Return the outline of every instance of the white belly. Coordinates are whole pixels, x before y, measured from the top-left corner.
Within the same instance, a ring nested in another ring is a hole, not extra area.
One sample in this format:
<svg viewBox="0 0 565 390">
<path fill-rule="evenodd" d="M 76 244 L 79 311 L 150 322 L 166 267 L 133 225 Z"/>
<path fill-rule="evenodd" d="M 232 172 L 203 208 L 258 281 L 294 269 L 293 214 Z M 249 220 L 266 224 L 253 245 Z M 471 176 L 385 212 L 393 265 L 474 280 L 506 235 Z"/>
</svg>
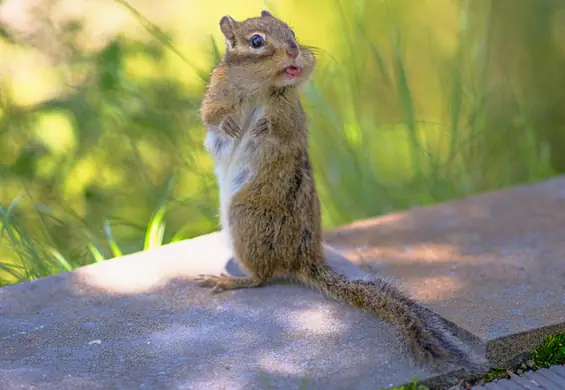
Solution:
<svg viewBox="0 0 565 390">
<path fill-rule="evenodd" d="M 219 189 L 219 223 L 231 248 L 231 234 L 229 220 L 229 211 L 232 198 L 251 177 L 251 172 L 247 164 L 249 158 L 243 154 L 248 137 L 244 134 L 240 142 L 235 142 L 231 137 L 222 135 L 214 131 L 208 131 L 205 143 L 206 148 L 212 156 L 215 164 L 215 172 Z M 217 147 L 219 138 L 222 147 Z"/>
</svg>

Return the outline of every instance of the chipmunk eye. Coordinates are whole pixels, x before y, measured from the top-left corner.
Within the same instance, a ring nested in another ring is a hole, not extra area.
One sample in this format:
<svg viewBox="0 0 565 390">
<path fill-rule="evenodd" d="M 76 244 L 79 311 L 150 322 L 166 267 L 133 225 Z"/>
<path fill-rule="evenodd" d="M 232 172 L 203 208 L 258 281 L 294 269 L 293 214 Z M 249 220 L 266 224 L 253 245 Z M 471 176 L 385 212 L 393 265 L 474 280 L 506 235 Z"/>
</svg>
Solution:
<svg viewBox="0 0 565 390">
<path fill-rule="evenodd" d="M 251 47 L 257 49 L 261 47 L 265 44 L 265 41 L 261 35 L 257 34 L 256 34 L 251 37 L 250 42 Z"/>
</svg>

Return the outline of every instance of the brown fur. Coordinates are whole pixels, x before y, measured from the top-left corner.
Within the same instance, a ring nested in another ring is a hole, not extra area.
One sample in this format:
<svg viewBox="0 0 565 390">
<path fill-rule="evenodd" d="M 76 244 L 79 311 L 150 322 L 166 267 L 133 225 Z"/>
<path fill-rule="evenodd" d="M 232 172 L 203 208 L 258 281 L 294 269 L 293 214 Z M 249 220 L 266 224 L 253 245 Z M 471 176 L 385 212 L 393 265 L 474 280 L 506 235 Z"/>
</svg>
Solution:
<svg viewBox="0 0 565 390">
<path fill-rule="evenodd" d="M 350 281 L 330 268 L 326 262 L 323 250 L 320 207 L 310 163 L 306 117 L 301 105 L 298 87 L 304 84 L 315 68 L 316 62 L 311 50 L 295 42 L 294 34 L 286 24 L 265 13 L 260 17 L 237 22 L 228 17 L 222 18 L 220 25 L 226 39 L 226 54 L 214 71 L 203 101 L 201 114 L 211 133 L 208 147 L 216 158 L 221 195 L 221 211 L 223 228 L 231 239 L 235 256 L 250 276 L 242 277 L 202 275 L 198 280 L 201 286 L 213 287 L 213 293 L 233 289 L 259 287 L 276 277 L 286 277 L 317 288 L 331 297 L 372 313 L 397 327 L 411 349 L 421 361 L 436 365 L 446 362 L 455 362 L 469 366 L 469 357 L 462 344 L 418 304 L 410 300 L 390 284 L 381 279 L 373 281 Z M 303 68 L 303 75 L 293 83 L 283 83 L 280 69 L 292 62 L 285 50 L 290 47 L 298 48 L 299 54 L 296 60 Z M 255 33 L 263 33 L 268 43 L 264 50 L 255 51 L 249 47 L 248 38 Z M 235 120 L 240 128 L 237 134 L 222 134 L 221 125 L 227 118 Z M 225 148 L 222 153 L 218 153 L 214 146 L 220 137 Z M 258 112 L 262 114 L 259 118 L 252 118 Z"/>
</svg>

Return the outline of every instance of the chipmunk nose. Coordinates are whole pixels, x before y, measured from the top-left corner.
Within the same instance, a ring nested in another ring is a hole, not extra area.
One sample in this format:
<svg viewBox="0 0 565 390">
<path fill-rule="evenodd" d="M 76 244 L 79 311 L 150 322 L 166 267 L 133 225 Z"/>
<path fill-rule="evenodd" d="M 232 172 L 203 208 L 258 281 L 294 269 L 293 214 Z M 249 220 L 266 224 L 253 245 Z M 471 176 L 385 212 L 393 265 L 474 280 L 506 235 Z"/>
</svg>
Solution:
<svg viewBox="0 0 565 390">
<path fill-rule="evenodd" d="M 292 41 L 290 41 L 286 49 L 286 52 L 288 56 L 294 59 L 298 56 L 299 52 L 299 49 L 296 43 Z"/>
</svg>

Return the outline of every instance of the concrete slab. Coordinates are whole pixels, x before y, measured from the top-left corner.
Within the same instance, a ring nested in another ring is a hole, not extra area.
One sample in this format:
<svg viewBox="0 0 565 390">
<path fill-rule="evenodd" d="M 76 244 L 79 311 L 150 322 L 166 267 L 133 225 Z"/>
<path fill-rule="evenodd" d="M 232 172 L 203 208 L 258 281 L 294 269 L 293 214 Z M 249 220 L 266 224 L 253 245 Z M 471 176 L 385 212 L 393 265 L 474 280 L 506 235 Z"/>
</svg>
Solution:
<svg viewBox="0 0 565 390">
<path fill-rule="evenodd" d="M 62 390 L 95 389 L 298 389 L 304 379 L 308 381 L 307 389 L 378 389 L 406 383 L 416 378 L 434 378 L 438 382 L 453 378 L 453 373 L 443 372 L 444 376 L 416 366 L 406 354 L 394 330 L 368 314 L 324 298 L 320 293 L 295 285 L 279 284 L 253 290 L 230 291 L 215 296 L 189 282 L 187 278 L 203 273 L 238 273 L 220 234 L 216 233 L 195 239 L 132 255 L 33 282 L 0 289 L 0 388 L 4 390 L 19 389 Z M 331 264 L 350 277 L 364 277 L 365 273 L 331 249 L 326 248 Z"/>
<path fill-rule="evenodd" d="M 486 344 L 486 354 L 492 364 L 503 365 L 516 356 L 528 352 L 537 345 L 550 333 L 565 332 L 565 176 L 548 181 L 485 194 L 431 207 L 426 207 L 351 224 L 327 233 L 325 237 L 328 242 L 354 262 L 367 270 L 376 271 L 399 280 L 400 287 L 429 308 L 478 338 Z"/>
</svg>

